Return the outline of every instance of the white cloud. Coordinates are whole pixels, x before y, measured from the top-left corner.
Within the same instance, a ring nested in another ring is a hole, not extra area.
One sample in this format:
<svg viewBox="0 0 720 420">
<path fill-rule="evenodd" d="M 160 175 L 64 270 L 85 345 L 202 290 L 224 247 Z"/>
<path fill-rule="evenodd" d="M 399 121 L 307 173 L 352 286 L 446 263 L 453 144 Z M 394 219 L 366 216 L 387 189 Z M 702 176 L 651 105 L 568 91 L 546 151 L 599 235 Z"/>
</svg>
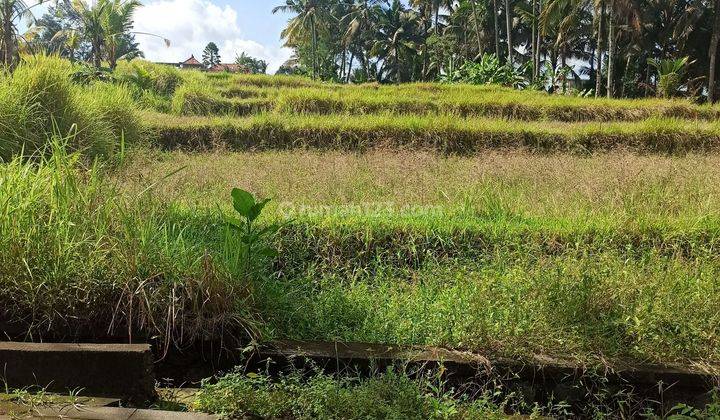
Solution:
<svg viewBox="0 0 720 420">
<path fill-rule="evenodd" d="M 193 54 L 199 59 L 205 46 L 212 41 L 218 45 L 223 62 L 233 62 L 236 56 L 243 52 L 255 57 L 265 60 L 269 63 L 269 72 L 273 72 L 291 56 L 291 50 L 277 46 L 268 46 L 245 38 L 238 23 L 236 11 L 229 5 L 221 7 L 208 0 L 151 0 L 138 9 L 135 16 L 135 30 L 159 35 L 171 40 L 171 47 L 166 47 L 163 41 L 157 38 L 137 34 L 136 39 L 140 44 L 141 49 L 149 60 L 163 62 L 178 62 L 184 60 Z"/>
</svg>

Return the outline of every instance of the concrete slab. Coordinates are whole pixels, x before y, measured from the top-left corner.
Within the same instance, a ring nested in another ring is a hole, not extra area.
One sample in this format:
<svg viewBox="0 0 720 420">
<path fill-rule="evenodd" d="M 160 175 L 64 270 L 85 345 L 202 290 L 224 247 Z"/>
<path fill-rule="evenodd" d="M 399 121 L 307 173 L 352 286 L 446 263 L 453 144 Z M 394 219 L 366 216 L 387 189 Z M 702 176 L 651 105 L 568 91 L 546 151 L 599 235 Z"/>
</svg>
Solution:
<svg viewBox="0 0 720 420">
<path fill-rule="evenodd" d="M 43 408 L 39 408 L 25 418 L 34 418 L 47 419 L 56 418 L 86 420 L 216 420 L 221 417 L 202 413 L 188 413 L 164 411 L 135 409 L 129 408 L 101 407 L 79 407 L 72 406 L 60 408 L 56 407 Z"/>
<path fill-rule="evenodd" d="M 116 344 L 64 344 L 0 342 L 0 374 L 9 389 L 21 389 L 29 387 L 38 387 L 48 392 L 66 393 L 81 391 L 80 395 L 91 395 L 105 397 L 116 397 L 128 401 L 142 403 L 153 400 L 155 396 L 155 380 L 153 370 L 153 357 L 149 345 L 143 344 L 134 345 Z"/>
<path fill-rule="evenodd" d="M 395 346 L 379 344 L 364 343 L 277 340 L 260 349 L 260 357 L 308 358 L 327 363 L 331 366 L 338 361 L 347 362 L 371 360 L 391 362 L 396 361 L 424 364 L 429 363 L 441 363 L 458 375 L 467 375 L 473 377 L 480 373 L 494 374 L 500 377 L 512 377 L 536 380 L 540 378 L 561 382 L 567 378 L 582 377 L 588 370 L 586 366 L 575 361 L 541 355 L 537 355 L 527 360 L 518 360 L 427 346 Z M 700 393 L 709 391 L 716 386 L 720 377 L 720 364 L 666 365 L 662 366 L 624 362 L 616 362 L 612 365 L 606 365 L 606 373 L 608 377 L 621 383 L 654 388 L 660 382 Z"/>
<path fill-rule="evenodd" d="M 29 392 L 23 392 L 14 394 L 4 394 L 0 393 L 0 419 L 4 416 L 13 418 L 27 416 L 31 414 L 35 408 L 55 406 L 56 407 L 64 407 L 72 405 L 94 408 L 98 407 L 119 406 L 120 399 L 97 397 L 74 397 L 51 394 L 33 394 Z"/>
</svg>

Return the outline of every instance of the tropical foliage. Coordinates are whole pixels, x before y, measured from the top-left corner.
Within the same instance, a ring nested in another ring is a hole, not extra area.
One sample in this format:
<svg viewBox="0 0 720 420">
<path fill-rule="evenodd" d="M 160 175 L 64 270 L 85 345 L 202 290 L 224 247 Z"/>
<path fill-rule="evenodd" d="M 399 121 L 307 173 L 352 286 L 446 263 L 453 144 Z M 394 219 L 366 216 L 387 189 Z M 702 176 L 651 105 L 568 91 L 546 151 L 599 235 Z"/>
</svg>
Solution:
<svg viewBox="0 0 720 420">
<path fill-rule="evenodd" d="M 21 52 L 36 53 L 42 51 L 56 53 L 72 61 L 81 60 L 90 62 L 98 69 L 105 63 L 113 70 L 121 58 L 130 59 L 143 56 L 135 40 L 135 35 L 150 36 L 160 38 L 168 45 L 170 41 L 153 34 L 133 31 L 133 15 L 142 4 L 137 0 L 101 0 L 90 3 L 80 0 L 64 0 L 55 2 L 40 19 L 36 19 L 32 12 L 33 6 L 29 6 L 21 0 L 1 0 L 0 5 L 0 58 L 5 66 L 12 68 L 17 64 Z M 22 34 L 18 28 L 29 28 Z"/>
<path fill-rule="evenodd" d="M 484 55 L 492 52 L 509 73 L 521 72 L 525 83 L 506 83 L 502 84 L 529 85 L 557 92 L 592 91 L 596 95 L 632 97 L 662 95 L 668 78 L 658 71 L 655 60 L 681 60 L 688 57 L 676 83 L 681 92 L 688 95 L 714 94 L 717 49 L 720 44 L 720 6 L 716 0 L 432 0 L 288 0 L 274 10 L 293 14 L 282 36 L 295 51 L 293 62 L 283 67 L 283 73 L 306 73 L 320 79 L 342 82 L 387 81 L 393 82 L 467 80 L 454 74 L 462 68 L 480 70 L 492 65 Z M 480 77 L 477 83 L 485 83 L 493 78 Z"/>
</svg>

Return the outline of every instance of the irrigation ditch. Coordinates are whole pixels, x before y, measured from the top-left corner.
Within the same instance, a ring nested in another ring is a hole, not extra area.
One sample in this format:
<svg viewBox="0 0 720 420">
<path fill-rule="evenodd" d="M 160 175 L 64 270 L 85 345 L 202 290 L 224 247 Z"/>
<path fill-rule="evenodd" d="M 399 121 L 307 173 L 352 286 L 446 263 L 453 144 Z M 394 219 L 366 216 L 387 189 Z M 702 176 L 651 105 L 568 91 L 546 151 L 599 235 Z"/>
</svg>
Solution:
<svg viewBox="0 0 720 420">
<path fill-rule="evenodd" d="M 11 390 L 34 386 L 60 393 L 79 388 L 88 396 L 116 397 L 134 406 L 148 407 L 156 397 L 153 384 L 177 388 L 186 387 L 195 388 L 204 379 L 239 369 L 246 372 L 261 372 L 275 376 L 291 370 L 311 373 L 320 370 L 330 374 L 368 376 L 391 367 L 401 369 L 411 376 L 431 371 L 442 377 L 443 382 L 470 395 L 482 395 L 483 391 L 493 390 L 498 398 L 520 398 L 524 401 L 544 405 L 562 402 L 580 413 L 587 405 L 616 403 L 641 405 L 648 404 L 667 409 L 680 403 L 698 407 L 709 403 L 720 384 L 720 364 L 702 364 L 663 366 L 648 364 L 618 363 L 588 366 L 571 360 L 541 355 L 521 360 L 427 346 L 400 346 L 379 344 L 281 340 L 244 349 L 229 349 L 218 342 L 203 342 L 181 351 L 161 352 L 147 344 L 59 344 L 0 342 L 0 365 L 3 369 L 3 380 Z"/>
</svg>

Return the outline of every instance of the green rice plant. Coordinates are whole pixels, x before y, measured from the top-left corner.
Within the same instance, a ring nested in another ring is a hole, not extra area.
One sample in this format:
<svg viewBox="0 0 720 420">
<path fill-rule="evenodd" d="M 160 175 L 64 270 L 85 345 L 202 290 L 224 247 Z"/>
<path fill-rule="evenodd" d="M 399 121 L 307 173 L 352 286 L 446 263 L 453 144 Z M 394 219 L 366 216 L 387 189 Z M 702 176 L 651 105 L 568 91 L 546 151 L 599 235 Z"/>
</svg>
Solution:
<svg viewBox="0 0 720 420">
<path fill-rule="evenodd" d="M 346 87 L 334 89 L 301 88 L 284 90 L 278 93 L 276 99 L 276 111 L 285 113 L 350 114 L 377 114 L 388 113 L 410 115 L 454 115 L 465 117 L 507 118 L 530 121 L 542 120 L 572 122 L 593 121 L 636 121 L 652 117 L 662 117 L 713 120 L 719 115 L 715 108 L 695 105 L 686 101 L 632 100 L 600 100 L 554 96 L 536 92 L 506 91 L 497 87 L 480 87 L 468 85 L 462 85 L 450 89 L 440 85 L 434 90 L 428 90 L 426 85 L 411 85 L 407 87 L 379 87 L 372 89 L 365 87 Z"/>
<path fill-rule="evenodd" d="M 278 75 L 274 76 L 264 75 L 228 75 L 227 79 L 234 85 L 245 85 L 259 87 L 284 88 L 297 87 L 305 87 L 322 86 L 321 82 L 316 82 L 306 77 L 296 76 L 290 76 Z M 214 77 L 218 77 L 216 74 Z"/>
<path fill-rule="evenodd" d="M 131 193 L 181 164 L 187 166 L 181 178 L 170 180 L 156 191 L 158 197 L 196 210 L 225 200 L 229 185 L 243 185 L 264 196 L 282 197 L 283 201 L 268 203 L 259 226 L 287 223 L 272 241 L 282 257 L 272 261 L 272 271 L 256 278 L 253 296 L 265 322 L 261 335 L 264 339 L 337 340 L 436 345 L 526 359 L 540 353 L 575 359 L 590 364 L 625 362 L 689 363 L 718 361 L 717 273 L 719 269 L 716 253 L 720 240 L 718 156 L 712 155 L 662 156 L 621 152 L 583 156 L 493 151 L 473 157 L 444 156 L 429 152 L 381 150 L 364 154 L 295 150 L 196 153 L 145 151 L 127 160 L 128 171 L 114 174 Z"/>
<path fill-rule="evenodd" d="M 221 96 L 228 98 L 248 99 L 253 98 L 266 97 L 269 93 L 265 90 L 258 88 L 251 87 L 247 86 L 237 85 L 233 85 L 226 87 L 218 87 L 218 91 Z"/>
<path fill-rule="evenodd" d="M 147 91 L 142 91 L 137 99 L 138 104 L 141 108 L 158 112 L 166 113 L 168 114 L 172 112 L 172 99 L 162 95 L 146 90 Z"/>
<path fill-rule="evenodd" d="M 28 107 L 26 102 L 23 101 L 21 96 L 10 85 L 9 80 L 0 76 L 0 161 L 6 161 L 10 159 L 12 155 L 21 151 L 28 139 L 39 135 L 32 128 L 42 126 L 41 114 L 37 110 L 38 104 Z"/>
<path fill-rule="evenodd" d="M 182 85 L 173 96 L 172 105 L 173 112 L 178 115 L 235 115 L 239 116 L 259 113 L 270 106 L 270 102 L 263 98 L 240 99 L 228 98 L 222 97 L 219 93 L 209 90 L 202 84 L 195 82 L 189 82 Z"/>
<path fill-rule="evenodd" d="M 170 117 L 147 113 L 143 118 L 157 145 L 166 148 L 209 148 L 218 145 L 235 149 L 289 149 L 310 148 L 322 150 L 344 150 L 363 151 L 387 147 L 416 150 L 431 150 L 447 154 L 473 155 L 490 150 L 532 150 L 546 152 L 563 152 L 586 153 L 617 150 L 632 150 L 638 152 L 676 154 L 717 150 L 720 143 L 720 131 L 716 122 L 695 122 L 671 119 L 650 119 L 637 122 L 593 123 L 568 123 L 530 122 L 521 124 L 511 121 L 492 119 L 461 119 L 448 116 L 427 117 L 380 115 L 354 116 L 332 115 L 325 116 L 307 115 L 259 115 L 247 118 L 194 118 Z"/>
</svg>

